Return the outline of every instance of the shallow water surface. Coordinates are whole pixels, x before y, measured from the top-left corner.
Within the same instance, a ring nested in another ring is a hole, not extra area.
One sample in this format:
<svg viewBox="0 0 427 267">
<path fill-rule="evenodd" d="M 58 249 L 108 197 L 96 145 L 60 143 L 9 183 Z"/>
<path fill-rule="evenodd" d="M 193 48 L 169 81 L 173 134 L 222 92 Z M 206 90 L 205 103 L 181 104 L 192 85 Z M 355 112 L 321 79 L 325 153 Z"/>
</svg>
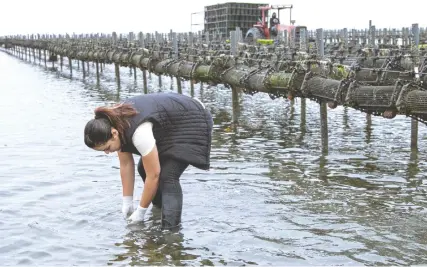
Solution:
<svg viewBox="0 0 427 267">
<path fill-rule="evenodd" d="M 1 154 L 0 223 L 1 234 L 0 257 L 3 265 L 178 265 L 278 265 L 398 265 L 423 264 L 427 262 L 426 185 L 426 126 L 419 124 L 419 152 L 410 151 L 410 120 L 401 116 L 392 120 L 373 117 L 369 126 L 364 113 L 340 107 L 328 111 L 329 139 L 329 154 L 321 154 L 319 106 L 307 100 L 306 118 L 301 117 L 301 100 L 290 101 L 282 99 L 271 100 L 267 94 L 240 95 L 238 102 L 233 103 L 230 90 L 222 86 L 195 85 L 195 94 L 212 112 L 215 124 L 212 152 L 212 169 L 207 172 L 190 167 L 182 177 L 184 197 L 183 228 L 177 233 L 160 232 L 159 227 L 160 211 L 152 209 L 145 224 L 129 227 L 121 216 L 121 187 L 117 157 L 89 150 L 83 144 L 83 129 L 87 120 L 93 117 L 94 107 L 142 93 L 142 76 L 139 71 L 136 82 L 128 69 L 122 68 L 120 90 L 115 83 L 113 66 L 107 66 L 98 86 L 92 65 L 85 80 L 75 62 L 72 80 L 67 67 L 61 72 L 36 64 L 23 61 L 1 52 L 0 57 L 1 122 L 0 143 Z M 157 76 L 152 75 L 148 82 L 150 92 L 176 90 L 176 82 L 162 76 L 163 86 L 159 89 Z M 141 179 L 136 176 L 135 203 L 139 200 L 143 185 Z M 190 95 L 189 83 L 184 82 L 183 93 Z"/>
</svg>

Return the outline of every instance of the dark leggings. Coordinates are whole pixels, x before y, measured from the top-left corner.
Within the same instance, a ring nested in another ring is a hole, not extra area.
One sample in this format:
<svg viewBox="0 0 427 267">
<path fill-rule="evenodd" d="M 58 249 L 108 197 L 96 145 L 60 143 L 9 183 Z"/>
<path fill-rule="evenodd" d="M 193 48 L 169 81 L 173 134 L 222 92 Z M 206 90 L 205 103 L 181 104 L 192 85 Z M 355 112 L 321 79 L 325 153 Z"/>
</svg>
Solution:
<svg viewBox="0 0 427 267">
<path fill-rule="evenodd" d="M 159 180 L 159 186 L 156 194 L 152 201 L 153 205 L 161 209 L 161 213 L 162 229 L 169 229 L 174 228 L 180 225 L 181 219 L 183 200 L 183 196 L 179 178 L 188 166 L 189 164 L 180 162 L 173 159 L 161 159 L 160 164 L 161 170 Z M 138 171 L 145 184 L 146 175 L 141 158 L 138 163 Z"/>
</svg>

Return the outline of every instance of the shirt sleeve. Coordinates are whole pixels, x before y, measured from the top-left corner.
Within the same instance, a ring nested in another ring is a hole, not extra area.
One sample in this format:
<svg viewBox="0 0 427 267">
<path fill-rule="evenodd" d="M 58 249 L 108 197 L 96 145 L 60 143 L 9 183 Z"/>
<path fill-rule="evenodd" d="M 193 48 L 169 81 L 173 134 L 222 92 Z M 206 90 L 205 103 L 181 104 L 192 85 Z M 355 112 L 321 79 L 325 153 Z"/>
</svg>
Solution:
<svg viewBox="0 0 427 267">
<path fill-rule="evenodd" d="M 145 156 L 152 151 L 156 143 L 156 141 L 154 137 L 152 129 L 153 125 L 151 122 L 144 122 L 136 129 L 132 137 L 132 141 L 134 145 L 138 151 L 141 155 L 141 156 Z"/>
</svg>

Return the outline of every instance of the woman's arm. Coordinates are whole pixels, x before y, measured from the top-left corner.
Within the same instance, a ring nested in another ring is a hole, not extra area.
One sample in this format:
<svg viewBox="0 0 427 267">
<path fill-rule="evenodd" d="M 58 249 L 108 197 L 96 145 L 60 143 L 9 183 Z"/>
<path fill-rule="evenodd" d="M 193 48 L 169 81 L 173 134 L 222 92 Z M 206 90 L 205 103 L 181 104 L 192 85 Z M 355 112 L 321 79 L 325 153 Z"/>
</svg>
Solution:
<svg viewBox="0 0 427 267">
<path fill-rule="evenodd" d="M 131 196 L 133 197 L 134 188 L 135 174 L 135 167 L 133 155 L 130 153 L 124 152 L 120 152 L 119 150 L 118 155 L 120 163 L 120 172 L 121 180 L 122 184 L 123 196 Z"/>
<path fill-rule="evenodd" d="M 160 165 L 158 155 L 157 147 L 154 145 L 153 149 L 145 156 L 142 157 L 143 165 L 146 173 L 146 177 L 144 185 L 144 188 L 140 202 L 140 206 L 143 208 L 148 208 L 157 191 L 159 183 L 160 169 Z"/>
<path fill-rule="evenodd" d="M 141 208 L 147 208 L 156 194 L 159 182 L 160 169 L 160 165 L 156 143 L 152 129 L 154 125 L 150 122 L 145 122 L 138 127 L 135 132 L 132 138 L 132 141 L 134 145 L 140 153 L 142 157 L 142 161 L 146 175 L 143 192 L 141 197 L 140 204 Z"/>
</svg>

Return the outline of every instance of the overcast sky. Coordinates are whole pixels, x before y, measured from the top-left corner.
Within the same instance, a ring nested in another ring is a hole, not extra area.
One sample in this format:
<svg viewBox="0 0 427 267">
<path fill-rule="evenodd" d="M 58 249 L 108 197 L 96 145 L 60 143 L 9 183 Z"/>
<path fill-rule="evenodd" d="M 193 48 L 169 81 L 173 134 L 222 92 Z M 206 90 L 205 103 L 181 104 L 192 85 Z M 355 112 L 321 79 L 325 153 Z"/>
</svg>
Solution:
<svg viewBox="0 0 427 267">
<path fill-rule="evenodd" d="M 110 33 L 114 31 L 119 33 L 140 32 L 168 32 L 172 30 L 178 32 L 191 31 L 191 13 L 204 11 L 204 6 L 214 4 L 228 2 L 215 0 L 165 0 L 161 1 L 149 0 L 121 0 L 117 1 L 83 0 L 19 0 L 13 1 L 2 1 L 1 5 L 0 26 L 0 35 L 42 33 L 57 34 L 74 33 Z M 323 28 L 327 29 L 350 28 L 366 28 L 371 18 L 374 25 L 380 28 L 400 28 L 405 26 L 410 27 L 412 23 L 419 23 L 420 27 L 427 27 L 427 1 L 421 0 L 394 1 L 378 0 L 359 0 L 353 1 L 339 0 L 287 0 L 270 2 L 248 0 L 235 2 L 265 3 L 272 4 L 293 4 L 292 18 L 296 20 L 296 25 L 305 25 L 310 29 Z M 289 10 L 283 10 L 280 15 L 282 23 L 289 22 Z M 193 23 L 203 23 L 203 15 L 193 15 Z M 202 29 L 202 26 L 193 26 L 194 30 Z"/>
</svg>

